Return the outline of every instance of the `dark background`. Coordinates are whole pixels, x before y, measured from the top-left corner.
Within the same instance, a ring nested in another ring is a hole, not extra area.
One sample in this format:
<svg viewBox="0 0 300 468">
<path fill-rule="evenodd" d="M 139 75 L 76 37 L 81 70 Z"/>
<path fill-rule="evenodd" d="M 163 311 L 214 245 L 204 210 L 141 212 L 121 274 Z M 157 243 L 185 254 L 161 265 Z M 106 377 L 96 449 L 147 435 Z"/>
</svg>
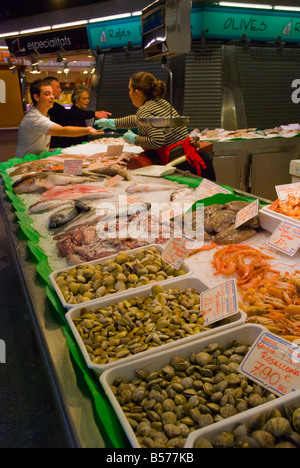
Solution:
<svg viewBox="0 0 300 468">
<path fill-rule="evenodd" d="M 48 12 L 53 11 L 76 7 L 98 3 L 105 0 L 44 0 L 40 1 L 34 0 L 28 0 L 24 1 L 16 0 L 1 0 L 0 5 L 0 21 L 2 21 L 24 17 Z"/>
</svg>

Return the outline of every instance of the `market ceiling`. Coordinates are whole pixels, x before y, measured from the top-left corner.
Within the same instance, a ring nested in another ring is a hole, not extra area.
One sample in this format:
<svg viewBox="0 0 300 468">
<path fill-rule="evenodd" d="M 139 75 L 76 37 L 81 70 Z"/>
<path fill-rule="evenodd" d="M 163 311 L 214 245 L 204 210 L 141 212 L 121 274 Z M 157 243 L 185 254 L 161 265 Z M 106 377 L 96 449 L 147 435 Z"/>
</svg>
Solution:
<svg viewBox="0 0 300 468">
<path fill-rule="evenodd" d="M 13 19 L 55 11 L 76 7 L 99 3 L 105 0 L 44 0 L 40 1 L 32 0 L 26 0 L 26 2 L 20 2 L 20 0 L 1 0 L 0 21 L 3 21 Z"/>
<path fill-rule="evenodd" d="M 33 15 L 52 12 L 75 7 L 90 5 L 103 2 L 108 0 L 44 0 L 40 1 L 32 0 L 26 0 L 26 2 L 20 2 L 20 0 L 1 0 L 0 21 L 15 19 Z M 265 3 L 272 4 L 274 3 L 286 6 L 299 6 L 299 0 L 279 0 L 275 2 L 266 0 L 244 0 L 250 3 L 259 5 Z M 210 4 L 217 3 L 219 0 L 193 0 L 193 4 Z M 139 7 L 140 0 L 136 0 L 137 9 Z M 234 3 L 240 2 L 242 0 L 230 0 Z M 149 0 L 149 4 L 152 3 L 153 0 Z M 142 2 L 144 7 L 144 2 Z"/>
</svg>

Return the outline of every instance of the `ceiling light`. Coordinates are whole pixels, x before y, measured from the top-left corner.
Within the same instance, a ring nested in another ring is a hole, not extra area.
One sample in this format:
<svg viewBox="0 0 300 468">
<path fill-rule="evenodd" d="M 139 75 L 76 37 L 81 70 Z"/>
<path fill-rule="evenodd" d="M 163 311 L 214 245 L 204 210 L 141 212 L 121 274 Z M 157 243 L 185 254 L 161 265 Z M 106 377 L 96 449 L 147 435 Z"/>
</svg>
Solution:
<svg viewBox="0 0 300 468">
<path fill-rule="evenodd" d="M 131 12 L 131 16 L 141 16 L 142 14 L 142 12 L 140 11 L 136 11 L 132 13 Z"/>
<path fill-rule="evenodd" d="M 257 4 L 247 3 L 238 3 L 222 1 L 218 3 L 220 6 L 237 7 L 245 8 L 264 9 L 271 9 L 274 8 L 270 5 Z"/>
<path fill-rule="evenodd" d="M 68 27 L 77 26 L 85 24 L 87 24 L 88 21 L 86 20 L 81 20 L 72 22 L 57 24 L 52 26 L 52 29 L 56 29 Z"/>
<path fill-rule="evenodd" d="M 36 28 L 24 30 L 20 31 L 20 34 L 25 34 L 29 33 L 38 32 L 46 31 L 51 29 L 51 26 L 46 26 L 44 27 Z"/>
<path fill-rule="evenodd" d="M 64 63 L 64 70 L 62 70 L 66 73 L 68 73 L 70 71 L 68 66 L 67 63 Z"/>
<path fill-rule="evenodd" d="M 106 21 L 117 19 L 126 18 L 131 16 L 131 13 L 123 13 L 125 14 L 120 14 L 103 17 L 95 18 L 89 20 L 89 23 L 93 23 L 97 22 Z"/>
<path fill-rule="evenodd" d="M 3 37 L 7 37 L 19 35 L 19 31 L 15 31 L 13 32 L 5 33 L 1 33 L 0 35 L 1 39 Z"/>
<path fill-rule="evenodd" d="M 290 6 L 285 6 L 278 5 L 274 6 L 275 11 L 276 10 L 280 10 L 295 11 L 300 11 L 300 7 Z"/>
<path fill-rule="evenodd" d="M 88 70 L 85 70 L 81 73 L 85 74 L 88 74 Z"/>
</svg>

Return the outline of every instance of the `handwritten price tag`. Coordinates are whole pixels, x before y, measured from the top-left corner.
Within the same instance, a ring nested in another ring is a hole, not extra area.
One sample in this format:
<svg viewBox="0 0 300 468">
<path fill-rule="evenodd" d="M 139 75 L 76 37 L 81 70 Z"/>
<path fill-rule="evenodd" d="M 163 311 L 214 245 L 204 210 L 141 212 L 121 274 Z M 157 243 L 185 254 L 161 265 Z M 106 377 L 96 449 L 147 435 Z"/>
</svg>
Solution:
<svg viewBox="0 0 300 468">
<path fill-rule="evenodd" d="M 233 278 L 232 280 L 228 281 L 213 288 L 207 290 L 201 293 L 200 298 L 200 304 L 204 319 L 204 324 L 207 325 L 223 319 L 238 312 L 236 282 Z"/>
<path fill-rule="evenodd" d="M 288 255 L 292 256 L 296 253 L 300 246 L 300 228 L 288 222 L 281 222 L 280 224 L 272 235 L 267 242 L 271 246 L 283 252 Z"/>
<path fill-rule="evenodd" d="M 182 238 L 172 238 L 166 247 L 161 257 L 168 263 L 178 269 L 181 265 L 191 249 L 195 246 L 195 241 L 185 236 L 180 237 Z"/>
<path fill-rule="evenodd" d="M 203 180 L 198 187 L 195 192 L 196 197 L 200 199 L 204 199 L 205 198 L 210 197 L 218 193 L 231 193 L 230 191 L 214 183 L 207 179 L 203 179 Z"/>
<path fill-rule="evenodd" d="M 239 211 L 236 216 L 235 223 L 235 228 L 239 227 L 240 226 L 252 218 L 258 215 L 258 200 L 256 200 L 252 203 L 251 203 Z"/>
<path fill-rule="evenodd" d="M 253 345 L 238 369 L 242 373 L 252 380 L 258 383 L 265 388 L 280 396 L 287 394 L 300 389 L 300 348 L 295 344 L 283 339 L 278 336 L 268 332 L 262 332 Z"/>
<path fill-rule="evenodd" d="M 108 145 L 107 148 L 106 155 L 109 157 L 116 157 L 121 155 L 122 154 L 124 145 Z"/>
<path fill-rule="evenodd" d="M 64 161 L 64 168 L 63 172 L 66 174 L 75 175 L 81 175 L 82 173 L 83 161 L 74 159 L 75 160 L 70 159 Z"/>
<path fill-rule="evenodd" d="M 298 183 L 275 186 L 276 191 L 277 191 L 278 198 L 281 200 L 287 200 L 289 196 L 293 196 L 297 198 L 300 198 L 300 184 L 298 181 Z"/>
</svg>

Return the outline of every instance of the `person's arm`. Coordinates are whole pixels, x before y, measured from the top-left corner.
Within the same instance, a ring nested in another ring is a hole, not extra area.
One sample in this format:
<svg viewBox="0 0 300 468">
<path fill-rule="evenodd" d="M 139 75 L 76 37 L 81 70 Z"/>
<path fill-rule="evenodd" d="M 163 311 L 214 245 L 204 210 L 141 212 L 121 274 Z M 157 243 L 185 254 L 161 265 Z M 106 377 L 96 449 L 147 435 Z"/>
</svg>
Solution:
<svg viewBox="0 0 300 468">
<path fill-rule="evenodd" d="M 99 135 L 105 133 L 102 131 L 97 130 L 92 127 L 87 127 L 65 126 L 61 126 L 57 124 L 55 124 L 51 126 L 47 132 L 47 135 L 53 136 L 70 137 L 76 137 L 88 135 Z"/>
</svg>

